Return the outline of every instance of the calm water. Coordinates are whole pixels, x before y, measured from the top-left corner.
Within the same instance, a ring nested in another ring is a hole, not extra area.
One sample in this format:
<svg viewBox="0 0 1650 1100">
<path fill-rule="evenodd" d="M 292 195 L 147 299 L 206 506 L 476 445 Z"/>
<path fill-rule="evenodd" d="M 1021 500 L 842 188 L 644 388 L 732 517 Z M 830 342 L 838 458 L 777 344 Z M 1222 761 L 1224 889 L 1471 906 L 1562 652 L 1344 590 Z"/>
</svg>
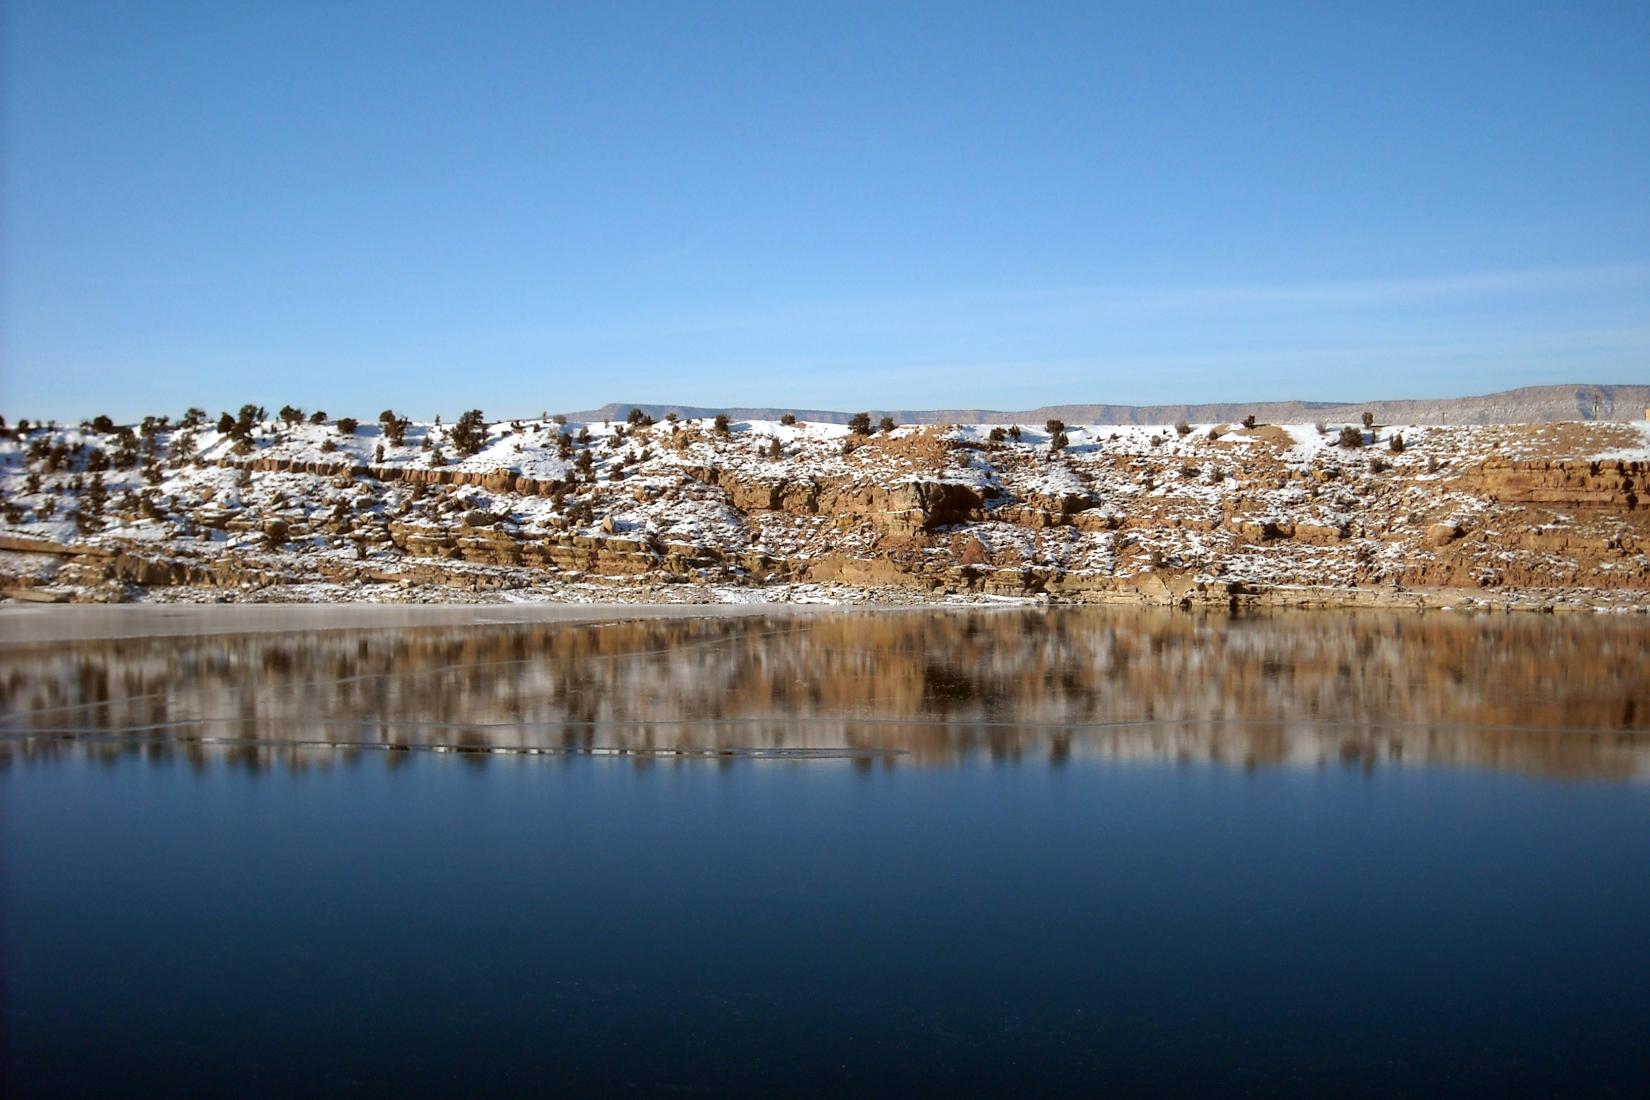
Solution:
<svg viewBox="0 0 1650 1100">
<path fill-rule="evenodd" d="M 5 1095 L 288 1095 L 322 1089 L 377 1095 L 618 1090 L 689 1092 L 1277 1091 L 1642 1094 L 1650 1069 L 1650 683 L 1643 620 L 1319 615 L 1239 620 L 1134 612 L 884 614 L 138 639 L 0 648 L 0 951 Z"/>
</svg>

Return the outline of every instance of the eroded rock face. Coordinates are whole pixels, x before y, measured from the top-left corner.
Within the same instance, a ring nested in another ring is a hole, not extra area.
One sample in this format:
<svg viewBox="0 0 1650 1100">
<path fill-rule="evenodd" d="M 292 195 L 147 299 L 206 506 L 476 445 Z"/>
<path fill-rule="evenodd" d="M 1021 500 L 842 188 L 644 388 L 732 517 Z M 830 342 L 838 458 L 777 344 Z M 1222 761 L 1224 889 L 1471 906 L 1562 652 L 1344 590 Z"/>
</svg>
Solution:
<svg viewBox="0 0 1650 1100">
<path fill-rule="evenodd" d="M 1534 456 L 1514 432 L 1407 428 L 1404 451 L 1296 445 L 1300 434 L 1274 429 L 1231 439 L 1074 429 L 1072 447 L 1052 456 L 1044 444 L 990 442 L 964 431 L 884 435 L 844 447 L 839 436 L 791 437 L 779 451 L 744 437 L 659 429 L 630 436 L 621 448 L 599 438 L 581 451 L 587 462 L 546 462 L 527 449 L 509 468 L 421 466 L 404 454 L 387 463 L 274 454 L 176 464 L 152 490 L 132 472 L 94 533 L 36 520 L 0 524 L 0 547 L 36 564 L 0 565 L 0 583 L 17 588 L 197 585 L 242 588 L 316 580 L 363 585 L 398 579 L 476 590 L 557 582 L 562 578 L 726 585 L 821 583 L 936 594 L 1004 595 L 1212 606 L 1261 599 L 1281 586 L 1543 588 L 1650 593 L 1650 515 L 1643 489 L 1650 464 L 1640 460 Z M 10 499 L 29 501 L 23 463 L 0 468 Z M 1623 446 L 1566 425 L 1565 445 Z M 85 503 L 55 485 L 65 511 Z"/>
<path fill-rule="evenodd" d="M 1646 477 L 1650 475 L 1650 462 L 1634 460 L 1514 460 L 1494 458 L 1484 461 L 1466 480 L 1492 500 L 1502 503 L 1525 503 L 1624 511 L 1650 507 L 1650 497 L 1645 494 Z"/>
<path fill-rule="evenodd" d="M 984 503 L 979 494 L 968 486 L 952 482 L 934 481 L 911 481 L 896 486 L 886 493 L 886 527 L 917 532 L 930 532 L 942 527 L 966 523 L 981 516 Z"/>
</svg>

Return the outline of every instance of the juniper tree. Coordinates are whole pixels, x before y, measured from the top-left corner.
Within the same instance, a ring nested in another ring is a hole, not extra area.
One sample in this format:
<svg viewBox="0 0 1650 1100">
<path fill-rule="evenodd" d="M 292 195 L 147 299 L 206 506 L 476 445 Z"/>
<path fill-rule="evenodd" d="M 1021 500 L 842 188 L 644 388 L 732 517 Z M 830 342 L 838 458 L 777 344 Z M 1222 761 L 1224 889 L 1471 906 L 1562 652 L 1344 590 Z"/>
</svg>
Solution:
<svg viewBox="0 0 1650 1100">
<path fill-rule="evenodd" d="M 878 426 L 880 431 L 884 434 L 888 434 L 892 432 L 897 425 L 892 416 L 882 416 Z"/>
<path fill-rule="evenodd" d="M 868 412 L 861 412 L 853 415 L 848 422 L 848 429 L 853 435 L 869 436 L 872 431 L 870 416 Z"/>
<path fill-rule="evenodd" d="M 385 440 L 392 446 L 400 446 L 404 444 L 406 430 L 410 427 L 411 421 L 407 418 L 397 416 L 392 410 L 386 409 L 380 414 L 379 423 Z"/>
<path fill-rule="evenodd" d="M 134 432 L 128 427 L 122 427 L 116 435 L 116 445 L 112 458 L 114 466 L 119 469 L 129 469 L 135 467 L 138 463 L 138 441 Z"/>
<path fill-rule="evenodd" d="M 450 436 L 452 442 L 460 457 L 470 457 L 479 452 L 486 444 L 487 428 L 481 409 L 472 409 L 463 413 L 452 429 Z"/>
</svg>

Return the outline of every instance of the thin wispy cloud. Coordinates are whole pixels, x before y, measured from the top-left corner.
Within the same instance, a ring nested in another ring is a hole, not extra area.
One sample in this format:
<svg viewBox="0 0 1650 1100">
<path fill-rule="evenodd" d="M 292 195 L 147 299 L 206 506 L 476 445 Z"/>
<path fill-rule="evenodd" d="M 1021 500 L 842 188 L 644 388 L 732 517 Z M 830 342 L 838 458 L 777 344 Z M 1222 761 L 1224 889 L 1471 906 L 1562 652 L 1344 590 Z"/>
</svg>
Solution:
<svg viewBox="0 0 1650 1100">
<path fill-rule="evenodd" d="M 1478 300 L 1513 300 L 1533 296 L 1643 290 L 1650 308 L 1650 265 L 1621 264 L 1600 266 L 1442 273 L 1341 281 L 1266 282 L 1169 286 L 1097 286 L 955 291 L 887 296 L 800 300 L 741 309 L 641 311 L 601 324 L 526 330 L 514 335 L 530 339 L 619 342 L 665 335 L 708 335 L 822 324 L 912 329 L 973 323 L 988 317 L 997 324 L 1018 316 L 1031 320 L 1052 315 L 1082 317 L 1195 314 L 1248 306 L 1301 311 L 1316 309 L 1365 310 Z"/>
</svg>

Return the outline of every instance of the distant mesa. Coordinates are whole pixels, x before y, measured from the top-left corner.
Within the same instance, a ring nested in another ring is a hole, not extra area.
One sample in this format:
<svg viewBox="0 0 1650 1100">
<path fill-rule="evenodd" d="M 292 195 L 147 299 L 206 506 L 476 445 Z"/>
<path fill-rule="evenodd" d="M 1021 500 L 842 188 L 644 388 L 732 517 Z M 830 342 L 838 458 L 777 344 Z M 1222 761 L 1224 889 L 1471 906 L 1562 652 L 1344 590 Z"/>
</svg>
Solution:
<svg viewBox="0 0 1650 1100">
<path fill-rule="evenodd" d="M 1568 421 L 1620 421 L 1650 419 L 1650 385 L 1573 384 L 1519 388 L 1480 396 L 1437 399 L 1406 399 L 1348 402 L 1287 401 L 1169 405 L 1067 404 L 1017 411 L 978 409 L 868 409 L 873 423 L 886 415 L 903 424 L 1041 424 L 1053 418 L 1073 424 L 1152 424 L 1237 422 L 1250 415 L 1269 423 L 1356 420 L 1367 410 L 1381 423 L 1473 424 L 1544 423 Z M 771 407 L 711 407 L 620 402 L 566 414 L 573 421 L 621 421 L 633 407 L 659 420 L 671 411 L 684 418 L 712 417 L 722 413 L 736 420 L 775 420 L 787 412 L 816 423 L 846 424 L 854 412 Z"/>
</svg>

